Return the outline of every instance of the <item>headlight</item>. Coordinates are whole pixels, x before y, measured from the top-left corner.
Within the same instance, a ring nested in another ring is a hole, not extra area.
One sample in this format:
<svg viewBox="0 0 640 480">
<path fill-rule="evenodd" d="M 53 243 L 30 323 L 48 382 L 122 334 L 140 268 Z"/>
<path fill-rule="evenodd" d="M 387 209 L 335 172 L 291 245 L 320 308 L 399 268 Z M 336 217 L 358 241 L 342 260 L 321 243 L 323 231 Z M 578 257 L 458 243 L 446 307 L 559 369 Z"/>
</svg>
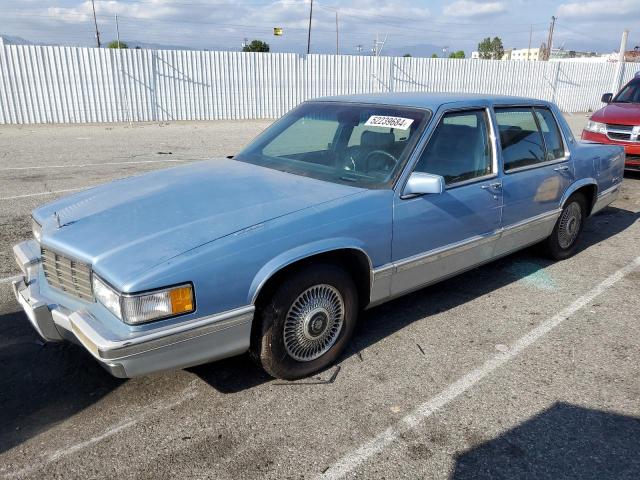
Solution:
<svg viewBox="0 0 640 480">
<path fill-rule="evenodd" d="M 596 133 L 605 134 L 607 133 L 606 124 L 589 120 L 586 125 L 585 130 Z"/>
<path fill-rule="evenodd" d="M 42 232 L 42 228 L 40 224 L 32 218 L 31 217 L 31 222 L 32 232 L 34 239 L 39 243 L 41 243 Z"/>
<path fill-rule="evenodd" d="M 95 298 L 117 317 L 128 324 L 134 325 L 192 312 L 195 310 L 195 305 L 192 285 L 188 284 L 152 291 L 147 293 L 131 295 L 127 294 L 120 294 L 107 285 L 95 273 L 92 278 Z"/>
<path fill-rule="evenodd" d="M 122 312 L 120 300 L 120 295 L 114 290 L 100 279 L 97 275 L 93 274 L 92 279 L 93 293 L 97 301 L 98 301 L 117 317 L 122 320 Z"/>
</svg>

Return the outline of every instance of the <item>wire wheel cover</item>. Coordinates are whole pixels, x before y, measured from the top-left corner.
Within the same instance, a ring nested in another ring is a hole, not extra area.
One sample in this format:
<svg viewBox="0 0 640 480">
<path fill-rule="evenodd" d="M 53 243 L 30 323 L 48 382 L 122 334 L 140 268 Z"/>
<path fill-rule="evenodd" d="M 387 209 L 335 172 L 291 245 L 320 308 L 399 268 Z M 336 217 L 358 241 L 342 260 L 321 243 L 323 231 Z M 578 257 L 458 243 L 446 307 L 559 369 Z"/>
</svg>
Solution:
<svg viewBox="0 0 640 480">
<path fill-rule="evenodd" d="M 582 213 L 580 205 L 576 202 L 573 202 L 565 208 L 565 209 L 562 213 L 558 229 L 558 241 L 561 248 L 566 249 L 570 247 L 575 241 L 579 233 L 582 221 Z"/>
<path fill-rule="evenodd" d="M 336 342 L 344 323 L 344 301 L 339 291 L 331 285 L 319 284 L 311 287 L 300 294 L 292 304 L 287 314 L 284 324 L 284 343 L 287 353 L 295 360 L 305 362 L 317 359 L 329 350 Z"/>
</svg>

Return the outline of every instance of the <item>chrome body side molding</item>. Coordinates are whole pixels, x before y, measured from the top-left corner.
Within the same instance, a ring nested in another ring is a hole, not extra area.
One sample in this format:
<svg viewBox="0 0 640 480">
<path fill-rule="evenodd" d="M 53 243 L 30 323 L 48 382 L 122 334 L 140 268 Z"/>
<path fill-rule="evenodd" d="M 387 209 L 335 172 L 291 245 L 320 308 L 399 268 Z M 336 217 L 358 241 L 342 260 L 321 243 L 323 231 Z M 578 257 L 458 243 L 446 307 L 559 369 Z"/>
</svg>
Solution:
<svg viewBox="0 0 640 480">
<path fill-rule="evenodd" d="M 372 270 L 372 287 L 369 307 L 380 304 L 386 301 L 422 287 L 435 283 L 501 257 L 542 240 L 550 235 L 562 209 L 556 209 L 518 223 L 507 226 L 485 235 L 475 236 L 460 242 L 454 243 L 385 265 Z"/>
<path fill-rule="evenodd" d="M 618 198 L 620 192 L 620 188 L 621 184 L 617 184 L 603 191 L 599 194 L 593 207 L 591 213 L 592 215 L 597 213 L 614 201 Z"/>
</svg>

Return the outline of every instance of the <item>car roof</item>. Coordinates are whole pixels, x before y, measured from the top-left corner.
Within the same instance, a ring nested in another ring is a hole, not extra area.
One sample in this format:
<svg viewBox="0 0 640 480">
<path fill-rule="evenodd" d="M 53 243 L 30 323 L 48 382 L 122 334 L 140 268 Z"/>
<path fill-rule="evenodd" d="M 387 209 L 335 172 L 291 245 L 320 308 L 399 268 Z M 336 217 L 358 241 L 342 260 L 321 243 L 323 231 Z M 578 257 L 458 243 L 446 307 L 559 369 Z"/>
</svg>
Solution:
<svg viewBox="0 0 640 480">
<path fill-rule="evenodd" d="M 487 102 L 491 104 L 548 104 L 548 102 L 537 99 L 522 97 L 487 94 L 459 93 L 436 93 L 416 92 L 394 93 L 383 92 L 383 93 L 360 94 L 322 97 L 314 99 L 313 101 L 320 101 L 377 104 L 383 105 L 402 106 L 435 110 L 445 104 L 456 103 L 463 104 L 471 104 L 481 102 Z"/>
</svg>

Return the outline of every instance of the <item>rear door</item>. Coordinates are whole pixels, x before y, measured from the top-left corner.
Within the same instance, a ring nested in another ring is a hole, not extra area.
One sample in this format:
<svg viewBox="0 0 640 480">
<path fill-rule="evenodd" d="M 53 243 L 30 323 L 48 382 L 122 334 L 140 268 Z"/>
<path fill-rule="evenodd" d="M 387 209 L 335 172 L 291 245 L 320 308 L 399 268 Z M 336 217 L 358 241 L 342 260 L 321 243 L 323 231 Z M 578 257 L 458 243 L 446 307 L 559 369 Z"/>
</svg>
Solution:
<svg viewBox="0 0 640 480">
<path fill-rule="evenodd" d="M 517 107 L 495 107 L 495 116 L 500 142 L 500 151 L 503 170 L 502 186 L 504 203 L 502 225 L 504 230 L 496 249 L 496 255 L 501 255 L 541 240 L 550 235 L 559 213 L 558 208 L 562 196 L 574 179 L 573 168 L 565 141 L 553 113 L 546 107 L 519 106 Z"/>
</svg>

